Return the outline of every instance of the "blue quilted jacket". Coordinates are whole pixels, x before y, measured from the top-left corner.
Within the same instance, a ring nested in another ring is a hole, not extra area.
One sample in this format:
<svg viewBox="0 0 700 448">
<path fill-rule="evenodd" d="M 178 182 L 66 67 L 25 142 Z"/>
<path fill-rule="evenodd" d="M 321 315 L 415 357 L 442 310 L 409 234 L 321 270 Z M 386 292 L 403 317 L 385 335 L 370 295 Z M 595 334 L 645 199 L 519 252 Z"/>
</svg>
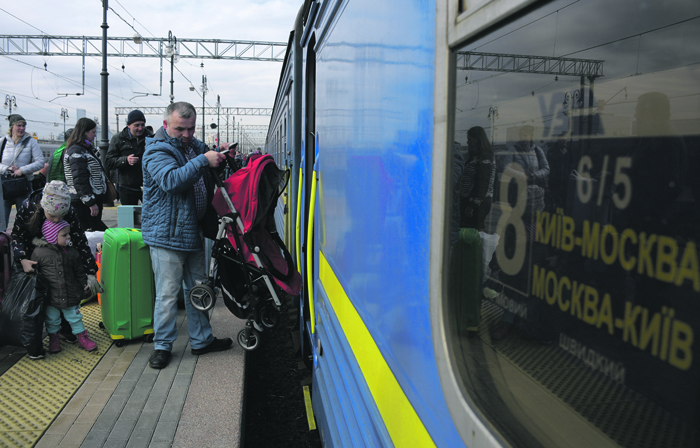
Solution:
<svg viewBox="0 0 700 448">
<path fill-rule="evenodd" d="M 150 246 L 192 252 L 204 249 L 200 228 L 196 216 L 194 191 L 193 186 L 201 176 L 205 174 L 209 162 L 203 154 L 206 150 L 206 145 L 194 138 L 193 147 L 198 156 L 188 162 L 181 150 L 182 144 L 180 138 L 173 138 L 161 127 L 152 138 L 146 138 L 146 147 L 143 159 L 143 194 L 142 217 L 142 234 L 144 242 Z M 208 196 L 211 196 L 209 176 L 205 176 L 205 182 L 208 187 Z"/>
</svg>

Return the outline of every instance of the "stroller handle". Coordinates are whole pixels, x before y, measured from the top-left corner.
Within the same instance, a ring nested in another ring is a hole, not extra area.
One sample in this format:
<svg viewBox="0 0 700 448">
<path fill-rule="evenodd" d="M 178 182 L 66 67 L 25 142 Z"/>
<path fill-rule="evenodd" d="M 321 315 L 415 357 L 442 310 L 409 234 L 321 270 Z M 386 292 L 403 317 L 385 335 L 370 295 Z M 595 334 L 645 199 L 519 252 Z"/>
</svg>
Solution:
<svg viewBox="0 0 700 448">
<path fill-rule="evenodd" d="M 236 159 L 235 161 L 236 148 L 238 147 L 238 143 L 236 142 L 231 144 L 230 144 L 229 148 L 221 152 L 221 153 L 225 155 L 225 165 L 220 164 L 215 168 L 210 167 L 208 168 L 211 175 L 214 179 L 215 184 L 219 188 L 223 188 L 223 182 L 220 175 L 227 166 L 234 172 L 241 167 L 236 167 Z"/>
<path fill-rule="evenodd" d="M 218 174 L 214 168 L 209 167 L 208 169 L 211 177 L 213 178 L 217 188 L 223 190 L 222 195 L 223 198 L 229 208 L 230 212 L 235 216 L 236 223 L 242 234 L 244 231 L 244 227 L 242 222 L 238 213 L 229 196 L 226 190 L 223 182 Z"/>
<path fill-rule="evenodd" d="M 220 177 L 217 173 L 213 168 L 209 167 L 209 172 L 214 181 L 215 185 L 219 188 L 223 188 L 223 182 Z"/>
</svg>

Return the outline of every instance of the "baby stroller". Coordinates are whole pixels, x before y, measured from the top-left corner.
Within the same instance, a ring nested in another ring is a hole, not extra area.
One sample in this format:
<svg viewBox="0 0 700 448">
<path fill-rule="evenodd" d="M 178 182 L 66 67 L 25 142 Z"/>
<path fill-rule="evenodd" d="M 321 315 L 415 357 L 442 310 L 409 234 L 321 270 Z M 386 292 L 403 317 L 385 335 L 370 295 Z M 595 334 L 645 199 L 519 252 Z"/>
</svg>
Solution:
<svg viewBox="0 0 700 448">
<path fill-rule="evenodd" d="M 195 308 L 206 312 L 214 306 L 217 295 L 217 287 L 221 289 L 224 301 L 229 310 L 238 317 L 246 320 L 246 327 L 238 333 L 237 341 L 244 350 L 253 350 L 259 346 L 261 332 L 276 325 L 281 305 L 280 297 L 285 293 L 294 296 L 299 294 L 302 282 L 291 256 L 277 233 L 274 222 L 274 213 L 277 201 L 288 181 L 288 172 L 278 169 L 271 155 L 262 155 L 251 158 L 246 167 L 238 169 L 233 158 L 227 156 L 228 167 L 235 172 L 222 182 L 218 174 L 213 175 L 218 187 L 212 203 L 220 219 L 216 240 L 213 245 L 207 281 L 194 286 L 190 291 L 189 300 Z"/>
</svg>

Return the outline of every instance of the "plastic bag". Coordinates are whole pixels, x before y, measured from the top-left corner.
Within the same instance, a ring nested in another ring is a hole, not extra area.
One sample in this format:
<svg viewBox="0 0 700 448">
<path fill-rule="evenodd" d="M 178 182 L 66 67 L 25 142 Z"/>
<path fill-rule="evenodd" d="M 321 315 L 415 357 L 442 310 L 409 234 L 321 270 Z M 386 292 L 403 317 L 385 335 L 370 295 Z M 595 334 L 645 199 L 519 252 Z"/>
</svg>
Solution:
<svg viewBox="0 0 700 448">
<path fill-rule="evenodd" d="M 101 252 L 101 248 L 104 238 L 105 231 L 85 231 L 85 236 L 88 242 L 88 244 L 94 256 L 99 252 Z"/>
<path fill-rule="evenodd" d="M 27 274 L 15 263 L 13 270 L 0 310 L 0 343 L 28 348 L 36 346 L 42 338 L 44 319 L 44 307 L 48 293 L 46 282 L 42 280 L 40 275 L 35 273 Z"/>
</svg>

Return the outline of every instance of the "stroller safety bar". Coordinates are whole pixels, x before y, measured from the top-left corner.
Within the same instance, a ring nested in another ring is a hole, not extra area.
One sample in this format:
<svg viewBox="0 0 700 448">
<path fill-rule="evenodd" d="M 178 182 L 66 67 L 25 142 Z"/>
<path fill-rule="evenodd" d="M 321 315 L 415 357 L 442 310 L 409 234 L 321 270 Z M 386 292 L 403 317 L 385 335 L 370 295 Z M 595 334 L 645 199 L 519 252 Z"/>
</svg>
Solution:
<svg viewBox="0 0 700 448">
<path fill-rule="evenodd" d="M 275 303 L 278 307 L 282 305 L 270 281 L 268 276 L 264 275 L 262 276 Z"/>
</svg>

